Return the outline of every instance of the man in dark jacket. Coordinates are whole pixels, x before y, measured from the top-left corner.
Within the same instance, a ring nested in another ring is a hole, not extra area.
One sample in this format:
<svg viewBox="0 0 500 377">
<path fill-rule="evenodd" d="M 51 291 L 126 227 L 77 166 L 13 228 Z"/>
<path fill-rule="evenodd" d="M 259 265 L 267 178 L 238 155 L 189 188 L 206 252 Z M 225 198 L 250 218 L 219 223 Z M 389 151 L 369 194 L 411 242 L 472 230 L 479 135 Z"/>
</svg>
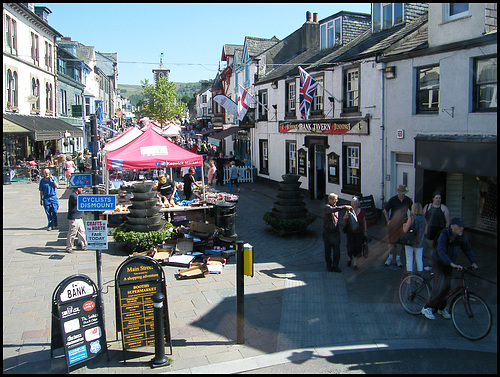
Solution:
<svg viewBox="0 0 500 377">
<path fill-rule="evenodd" d="M 446 308 L 447 303 L 443 298 L 450 292 L 450 282 L 452 274 L 452 269 L 463 270 L 462 266 L 455 263 L 461 250 L 465 254 L 470 261 L 472 269 L 477 269 L 476 259 L 469 242 L 463 232 L 465 224 L 461 218 L 455 217 L 450 222 L 450 227 L 443 230 L 438 239 L 438 246 L 434 251 L 432 255 L 433 262 L 432 267 L 434 274 L 434 285 L 428 300 L 421 312 L 429 319 L 435 319 L 434 314 L 435 310 L 446 319 L 452 318 Z"/>
<path fill-rule="evenodd" d="M 323 209 L 323 238 L 325 250 L 325 255 L 326 267 L 328 271 L 341 272 L 341 270 L 338 266 L 340 259 L 340 241 L 341 243 L 339 228 L 339 211 L 353 208 L 349 205 L 337 206 L 338 196 L 332 192 L 328 197 L 328 202 Z M 332 258 L 332 249 L 333 251 L 333 261 Z"/>
<path fill-rule="evenodd" d="M 76 237 L 78 236 L 81 246 L 82 250 L 87 250 L 86 234 L 83 220 L 83 216 L 84 212 L 77 210 L 77 195 L 81 194 L 83 188 L 79 187 L 75 187 L 69 197 L 68 202 L 68 212 L 69 228 L 67 236 L 66 247 L 66 252 L 73 253 L 74 248 L 73 244 Z"/>
</svg>

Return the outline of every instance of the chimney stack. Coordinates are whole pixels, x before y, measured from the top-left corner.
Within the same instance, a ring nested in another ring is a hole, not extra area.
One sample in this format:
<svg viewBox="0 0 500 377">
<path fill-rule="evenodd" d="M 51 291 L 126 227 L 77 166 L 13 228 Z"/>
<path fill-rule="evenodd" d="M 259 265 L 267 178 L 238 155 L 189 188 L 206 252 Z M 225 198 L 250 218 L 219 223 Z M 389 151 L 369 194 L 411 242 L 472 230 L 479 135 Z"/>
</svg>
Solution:
<svg viewBox="0 0 500 377">
<path fill-rule="evenodd" d="M 313 13 L 313 22 L 317 23 L 318 21 L 318 13 Z"/>
<path fill-rule="evenodd" d="M 312 12 L 308 11 L 306 13 L 306 22 L 310 22 L 311 20 L 311 13 Z"/>
</svg>

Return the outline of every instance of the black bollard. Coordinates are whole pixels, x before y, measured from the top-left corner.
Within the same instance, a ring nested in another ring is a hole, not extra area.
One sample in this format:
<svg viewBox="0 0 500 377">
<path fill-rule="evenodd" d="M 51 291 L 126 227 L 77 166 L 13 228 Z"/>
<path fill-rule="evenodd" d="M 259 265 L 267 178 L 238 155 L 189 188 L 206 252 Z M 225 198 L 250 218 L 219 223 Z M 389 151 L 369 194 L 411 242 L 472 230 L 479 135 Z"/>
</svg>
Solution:
<svg viewBox="0 0 500 377">
<path fill-rule="evenodd" d="M 165 296 L 160 293 L 156 293 L 153 295 L 154 309 L 155 340 L 155 357 L 152 361 L 151 368 L 155 368 L 170 365 L 170 363 L 165 355 L 165 342 L 164 321 L 163 317 L 164 307 L 164 302 Z"/>
<path fill-rule="evenodd" d="M 237 262 L 236 271 L 237 305 L 237 344 L 244 344 L 244 262 L 243 258 L 244 248 L 244 241 L 237 241 Z"/>
</svg>

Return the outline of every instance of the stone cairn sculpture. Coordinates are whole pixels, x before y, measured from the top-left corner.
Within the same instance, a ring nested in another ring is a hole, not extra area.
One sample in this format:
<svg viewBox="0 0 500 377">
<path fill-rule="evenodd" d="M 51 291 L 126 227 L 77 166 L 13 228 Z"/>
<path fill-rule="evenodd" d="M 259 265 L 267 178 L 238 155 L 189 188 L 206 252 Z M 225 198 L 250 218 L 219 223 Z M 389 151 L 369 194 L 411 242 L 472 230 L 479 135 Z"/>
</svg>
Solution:
<svg viewBox="0 0 500 377">
<path fill-rule="evenodd" d="M 299 181 L 300 176 L 295 174 L 287 174 L 282 176 L 283 181 L 279 182 L 279 187 L 277 197 L 277 202 L 273 202 L 274 206 L 272 213 L 276 219 L 304 219 L 307 215 L 306 203 L 302 201 L 304 197 L 300 192 L 299 188 L 301 184 Z"/>
<path fill-rule="evenodd" d="M 166 220 L 161 218 L 164 216 L 159 212 L 161 207 L 158 204 L 158 199 L 155 197 L 157 193 L 151 190 L 155 183 L 151 182 L 144 182 L 142 183 L 137 183 L 133 185 L 134 189 L 132 190 L 133 196 L 131 200 L 132 204 L 128 209 L 130 213 L 127 217 L 127 228 L 132 231 L 141 232 L 146 232 L 160 230 L 164 227 Z"/>
</svg>

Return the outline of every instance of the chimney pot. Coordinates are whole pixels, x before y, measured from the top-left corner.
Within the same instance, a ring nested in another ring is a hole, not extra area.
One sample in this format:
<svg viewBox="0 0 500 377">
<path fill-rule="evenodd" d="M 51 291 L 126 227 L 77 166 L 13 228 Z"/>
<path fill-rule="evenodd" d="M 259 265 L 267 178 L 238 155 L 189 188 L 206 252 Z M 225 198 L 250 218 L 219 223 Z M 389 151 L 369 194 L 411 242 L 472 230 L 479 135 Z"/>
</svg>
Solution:
<svg viewBox="0 0 500 377">
<path fill-rule="evenodd" d="M 318 13 L 313 13 L 313 22 L 317 23 L 318 21 Z"/>
<path fill-rule="evenodd" d="M 312 12 L 308 11 L 306 13 L 306 22 L 310 22 L 311 20 L 311 13 Z"/>
</svg>

